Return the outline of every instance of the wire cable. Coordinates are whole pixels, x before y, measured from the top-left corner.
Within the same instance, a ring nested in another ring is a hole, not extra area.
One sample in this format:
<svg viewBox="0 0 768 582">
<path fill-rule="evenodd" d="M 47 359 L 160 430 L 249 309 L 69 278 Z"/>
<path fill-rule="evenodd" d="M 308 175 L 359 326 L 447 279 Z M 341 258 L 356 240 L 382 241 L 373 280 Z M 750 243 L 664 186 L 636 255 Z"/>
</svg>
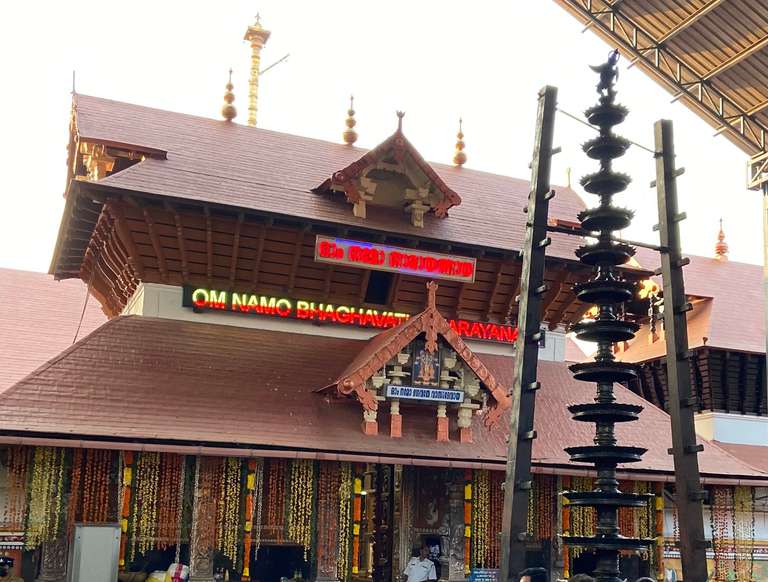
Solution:
<svg viewBox="0 0 768 582">
<path fill-rule="evenodd" d="M 557 107 L 557 111 L 570 118 L 594 130 L 600 132 L 599 128 L 590 124 L 579 117 L 564 110 Z M 650 153 L 655 156 L 656 155 L 656 151 L 631 140 L 627 140 L 632 144 Z"/>
</svg>

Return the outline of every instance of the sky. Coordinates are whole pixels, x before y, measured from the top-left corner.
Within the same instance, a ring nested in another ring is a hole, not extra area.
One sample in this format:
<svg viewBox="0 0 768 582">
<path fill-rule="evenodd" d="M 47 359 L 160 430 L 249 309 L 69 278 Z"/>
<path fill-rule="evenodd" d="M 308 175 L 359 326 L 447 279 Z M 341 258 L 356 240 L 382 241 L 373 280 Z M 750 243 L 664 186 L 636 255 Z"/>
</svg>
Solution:
<svg viewBox="0 0 768 582">
<path fill-rule="evenodd" d="M 359 147 L 373 147 L 395 131 L 395 110 L 405 110 L 404 132 L 429 161 L 451 163 L 459 115 L 463 117 L 468 167 L 528 179 L 538 90 L 547 84 L 559 87 L 559 108 L 576 115 L 595 102 L 595 76 L 586 66 L 603 62 L 611 49 L 551 0 L 524 3 L 520 0 L 464 2 L 453 0 L 387 1 L 234 0 L 227 2 L 135 1 L 119 6 L 88 0 L 62 2 L 4 3 L 0 11 L 0 45 L 5 91 L 0 94 L 0 168 L 3 178 L 0 223 L 0 267 L 47 271 L 62 213 L 73 69 L 77 92 L 217 119 L 229 67 L 233 67 L 238 122 L 246 123 L 250 48 L 241 38 L 257 12 L 272 35 L 262 54 L 262 68 L 290 53 L 289 59 L 264 74 L 260 81 L 259 127 L 340 142 L 350 94 L 354 93 Z M 662 118 L 674 120 L 678 166 L 687 170 L 677 182 L 681 208 L 689 216 L 682 226 L 685 252 L 711 257 L 721 216 L 732 260 L 762 264 L 762 202 L 758 193 L 745 190 L 747 156 L 712 129 L 638 69 L 621 62 L 618 99 L 632 111 L 617 132 L 645 147 L 653 146 L 653 122 Z M 625 237 L 655 243 L 656 197 L 648 183 L 655 177 L 652 155 L 635 146 L 614 167 L 633 176 L 633 185 L 617 199 L 638 213 Z M 592 130 L 563 115 L 557 115 L 555 143 L 563 149 L 553 163 L 552 183 L 565 184 L 568 167 L 576 191 L 579 177 L 595 169 L 579 146 L 593 135 Z"/>
</svg>

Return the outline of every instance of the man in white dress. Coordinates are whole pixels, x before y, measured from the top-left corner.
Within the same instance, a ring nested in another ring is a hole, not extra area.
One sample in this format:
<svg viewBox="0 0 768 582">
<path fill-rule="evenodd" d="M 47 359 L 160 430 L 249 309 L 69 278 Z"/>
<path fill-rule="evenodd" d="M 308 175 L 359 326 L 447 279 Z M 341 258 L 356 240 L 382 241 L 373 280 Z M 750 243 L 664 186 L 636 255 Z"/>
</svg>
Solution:
<svg viewBox="0 0 768 582">
<path fill-rule="evenodd" d="M 435 565 L 429 556 L 429 548 L 423 544 L 419 551 L 418 557 L 412 557 L 408 563 L 403 573 L 403 578 L 404 582 L 428 582 L 437 580 Z"/>
</svg>

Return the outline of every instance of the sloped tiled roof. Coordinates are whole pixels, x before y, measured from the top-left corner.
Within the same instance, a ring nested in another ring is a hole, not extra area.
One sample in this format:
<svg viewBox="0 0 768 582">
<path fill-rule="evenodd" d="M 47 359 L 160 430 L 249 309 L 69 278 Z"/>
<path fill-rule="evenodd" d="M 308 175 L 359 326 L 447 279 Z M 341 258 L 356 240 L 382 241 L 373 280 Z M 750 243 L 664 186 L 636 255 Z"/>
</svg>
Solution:
<svg viewBox="0 0 768 582">
<path fill-rule="evenodd" d="M 730 443 L 726 443 L 719 441 L 713 441 L 720 447 L 730 453 L 741 461 L 762 471 L 768 473 L 768 442 L 765 446 L 755 445 L 749 445 Z"/>
<path fill-rule="evenodd" d="M 700 299 L 694 301 L 694 310 L 688 313 L 688 328 L 689 344 L 691 348 L 706 346 L 723 349 L 755 353 L 765 353 L 766 347 L 765 313 L 762 266 L 685 254 L 690 258 L 690 264 L 683 268 L 686 294 Z M 649 330 L 644 327 L 621 358 L 628 361 L 642 361 L 663 356 L 666 352 L 662 334 L 657 342 L 649 343 L 648 338 Z M 643 267 L 653 271 L 660 265 L 658 255 L 640 248 L 637 257 Z"/>
<path fill-rule="evenodd" d="M 337 172 L 363 157 L 368 150 L 335 143 L 83 95 L 75 95 L 77 131 L 81 139 L 126 144 L 167 152 L 167 160 L 160 156 L 150 157 L 97 183 L 104 186 L 190 201 L 204 202 L 412 236 L 503 250 L 520 250 L 524 239 L 525 217 L 522 210 L 527 201 L 529 181 L 440 164 L 429 164 L 441 180 L 461 197 L 461 205 L 453 207 L 448 218 L 426 217 L 423 229 L 413 226 L 402 213 L 377 208 L 369 210 L 366 220 L 353 216 L 350 206 L 341 200 L 311 191 Z M 550 207 L 551 217 L 572 220 L 585 205 L 571 188 L 559 187 Z M 548 255 L 574 260 L 574 250 L 580 243 L 576 237 L 554 234 Z"/>
<path fill-rule="evenodd" d="M 34 272 L 0 268 L 0 296 L 4 298 L 0 305 L 0 393 L 71 345 L 74 341 L 87 293 L 87 286 L 80 280 L 55 281 L 50 275 Z M 97 301 L 91 299 L 86 307 L 78 337 L 82 338 L 106 321 L 106 317 L 101 311 Z"/>
<path fill-rule="evenodd" d="M 0 403 L 0 434 L 107 439 L 140 442 L 257 446 L 289 451 L 323 451 L 440 460 L 504 463 L 506 451 L 506 422 L 488 431 L 477 417 L 472 427 L 474 444 L 434 440 L 434 409 L 421 406 L 403 407 L 403 438 L 360 435 L 359 428 L 362 417 L 359 405 L 348 400 L 335 400 L 314 391 L 332 382 L 361 349 L 364 341 L 296 334 L 172 320 L 130 316 L 115 318 L 7 391 Z M 535 465 L 563 466 L 570 462 L 562 447 L 592 442 L 593 426 L 572 421 L 565 406 L 594 398 L 594 385 L 574 381 L 565 363 L 540 362 L 536 421 L 537 435 L 533 452 Z M 628 469 L 672 473 L 672 458 L 666 453 L 671 441 L 669 417 L 654 406 L 646 406 L 639 422 L 616 426 L 620 442 L 642 445 L 649 449 L 642 462 Z M 703 475 L 712 477 L 764 479 L 768 476 L 742 462 L 707 441 L 699 458 Z M 512 357 L 483 355 L 483 362 L 499 381 L 508 385 L 512 380 Z M 618 400 L 634 404 L 646 404 L 642 399 L 617 385 Z M 380 423 L 389 420 L 383 412 Z M 451 429 L 455 435 L 455 417 Z"/>
</svg>

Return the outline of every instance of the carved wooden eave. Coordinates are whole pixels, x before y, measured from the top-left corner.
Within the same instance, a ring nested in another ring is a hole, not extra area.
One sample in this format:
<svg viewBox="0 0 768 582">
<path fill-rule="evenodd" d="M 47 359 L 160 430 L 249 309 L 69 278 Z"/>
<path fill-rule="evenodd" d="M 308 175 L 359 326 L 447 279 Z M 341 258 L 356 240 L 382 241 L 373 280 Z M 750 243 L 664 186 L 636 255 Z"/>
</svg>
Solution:
<svg viewBox="0 0 768 582">
<path fill-rule="evenodd" d="M 395 133 L 379 145 L 348 166 L 333 173 L 331 177 L 314 190 L 322 194 L 333 191 L 344 192 L 347 202 L 353 205 L 353 214 L 365 219 L 369 207 L 383 206 L 393 208 L 401 208 L 409 214 L 413 226 L 423 226 L 424 214 L 431 213 L 440 218 L 447 217 L 449 208 L 461 204 L 461 198 L 444 181 L 424 159 L 398 128 Z"/>
<path fill-rule="evenodd" d="M 168 151 L 144 145 L 119 142 L 85 134 L 81 132 L 78 126 L 77 109 L 77 95 L 73 95 L 72 108 L 70 122 L 70 134 L 68 150 L 68 182 L 73 179 L 81 181 L 89 181 L 96 182 L 110 175 L 125 169 L 147 158 L 166 159 Z"/>
<path fill-rule="evenodd" d="M 485 425 L 490 428 L 497 423 L 503 412 L 511 404 L 507 389 L 500 383 L 453 329 L 437 309 L 435 302 L 437 284 L 431 281 L 427 285 L 429 298 L 427 308 L 419 314 L 410 318 L 397 327 L 385 331 L 373 337 L 353 361 L 341 374 L 335 382 L 317 391 L 320 392 L 334 392 L 341 397 L 354 396 L 362 404 L 364 411 L 372 412 L 378 410 L 378 400 L 376 394 L 367 388 L 368 382 L 407 346 L 421 335 L 425 334 L 427 350 L 433 352 L 437 349 L 438 338 L 442 338 L 454 351 L 476 376 L 488 392 L 490 402 L 484 418 Z"/>
</svg>

